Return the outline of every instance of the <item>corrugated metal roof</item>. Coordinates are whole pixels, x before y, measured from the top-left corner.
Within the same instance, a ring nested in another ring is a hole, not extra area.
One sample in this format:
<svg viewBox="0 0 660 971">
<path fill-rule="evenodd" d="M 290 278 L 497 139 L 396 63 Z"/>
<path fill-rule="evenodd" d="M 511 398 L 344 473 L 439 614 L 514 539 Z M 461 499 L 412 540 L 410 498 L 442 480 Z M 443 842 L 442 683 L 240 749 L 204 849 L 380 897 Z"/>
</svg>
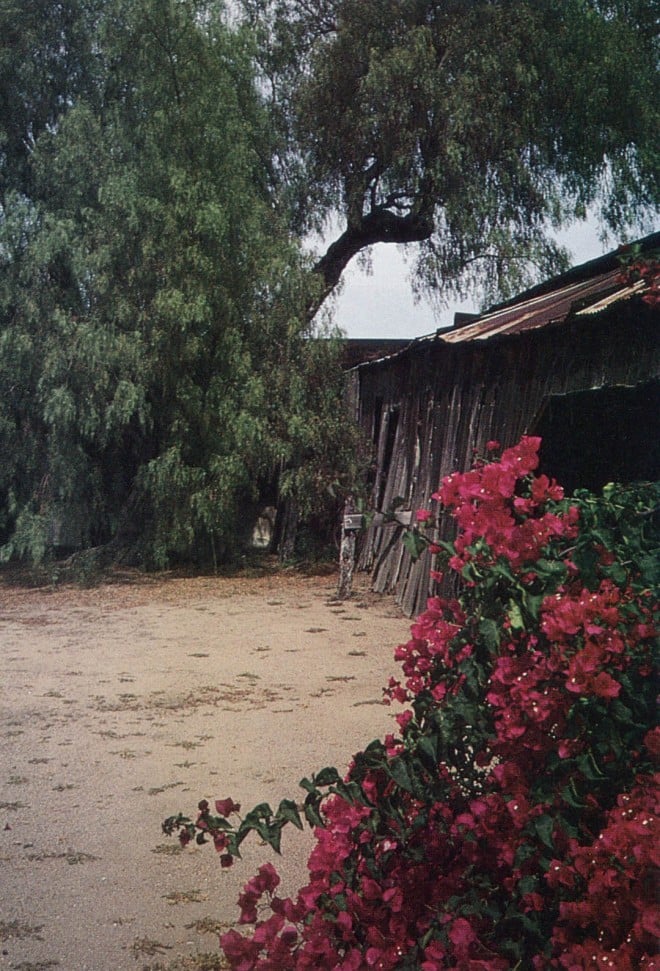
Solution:
<svg viewBox="0 0 660 971">
<path fill-rule="evenodd" d="M 645 288 L 644 282 L 640 281 L 632 285 L 621 281 L 621 272 L 618 268 L 584 281 L 573 283 L 533 298 L 484 315 L 475 322 L 451 331 L 438 334 L 439 339 L 447 343 L 460 343 L 473 340 L 484 340 L 497 335 L 516 334 L 562 322 L 572 315 L 594 314 L 615 302 L 628 299 Z"/>
<path fill-rule="evenodd" d="M 644 280 L 640 280 L 632 285 L 623 286 L 611 294 L 598 301 L 583 308 L 575 314 L 579 316 L 595 314 L 605 309 L 612 304 L 620 300 L 629 299 L 632 295 L 643 292 L 649 289 L 647 284 Z"/>
</svg>

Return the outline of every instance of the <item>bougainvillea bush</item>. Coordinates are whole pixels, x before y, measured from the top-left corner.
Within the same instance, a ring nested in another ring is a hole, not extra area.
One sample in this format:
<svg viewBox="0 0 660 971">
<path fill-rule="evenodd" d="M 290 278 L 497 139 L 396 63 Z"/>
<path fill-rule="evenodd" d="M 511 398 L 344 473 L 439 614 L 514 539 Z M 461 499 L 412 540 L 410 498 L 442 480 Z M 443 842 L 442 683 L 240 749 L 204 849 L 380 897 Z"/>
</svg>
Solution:
<svg viewBox="0 0 660 971">
<path fill-rule="evenodd" d="M 460 574 L 460 594 L 454 599 L 432 598 L 395 654 L 404 674 L 386 688 L 387 699 L 404 704 L 397 716 L 398 733 L 372 743 L 355 757 L 345 777 L 330 767 L 303 781 L 304 806 L 285 799 L 275 813 L 265 803 L 243 816 L 232 799 L 200 803 L 197 820 L 174 816 L 163 825 L 183 841 L 213 842 L 224 866 L 231 865 L 245 836 L 254 831 L 277 850 L 283 825 L 314 825 L 316 841 L 308 862 L 309 882 L 293 899 L 279 896 L 277 871 L 269 862 L 248 882 L 239 900 L 241 930 L 232 930 L 220 937 L 222 949 L 233 971 L 289 969 L 502 971 L 546 968 L 633 971 L 660 967 L 654 956 L 660 923 L 655 897 L 658 858 L 656 761 L 660 750 L 660 732 L 654 724 L 655 573 L 657 563 L 653 516 L 656 486 L 607 487 L 599 499 L 584 493 L 565 500 L 561 487 L 536 472 L 540 439 L 528 437 L 499 455 L 498 443 L 489 443 L 489 457 L 466 473 L 447 476 L 434 498 L 437 508 L 418 513 L 416 531 L 431 542 L 437 512 L 454 515 L 459 530 L 454 544 L 431 545 L 439 568 Z"/>
</svg>

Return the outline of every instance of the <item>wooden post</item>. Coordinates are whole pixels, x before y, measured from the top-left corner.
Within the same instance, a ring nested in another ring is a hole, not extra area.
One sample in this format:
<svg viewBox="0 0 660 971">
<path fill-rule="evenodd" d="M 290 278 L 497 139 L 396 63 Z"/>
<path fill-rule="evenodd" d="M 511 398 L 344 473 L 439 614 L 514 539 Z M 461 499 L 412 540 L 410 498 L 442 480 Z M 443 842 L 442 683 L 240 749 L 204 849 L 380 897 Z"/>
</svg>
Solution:
<svg viewBox="0 0 660 971">
<path fill-rule="evenodd" d="M 353 497 L 349 496 L 345 502 L 342 529 L 342 534 L 340 550 L 339 573 L 339 579 L 337 593 L 337 600 L 344 600 L 349 599 L 351 595 L 353 574 L 355 562 L 356 538 L 356 533 L 359 528 L 355 521 L 361 517 L 356 517 L 356 507 Z"/>
</svg>

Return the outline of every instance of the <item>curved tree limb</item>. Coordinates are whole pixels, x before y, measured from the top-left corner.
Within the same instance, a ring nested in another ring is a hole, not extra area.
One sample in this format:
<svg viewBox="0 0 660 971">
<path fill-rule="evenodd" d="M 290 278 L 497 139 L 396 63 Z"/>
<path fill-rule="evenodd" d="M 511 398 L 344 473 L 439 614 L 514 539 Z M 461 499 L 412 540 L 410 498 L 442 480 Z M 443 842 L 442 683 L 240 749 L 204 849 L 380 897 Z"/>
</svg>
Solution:
<svg viewBox="0 0 660 971">
<path fill-rule="evenodd" d="M 314 271 L 322 277 L 323 283 L 320 294 L 316 295 L 309 309 L 311 317 L 315 314 L 325 299 L 338 283 L 342 273 L 352 258 L 362 250 L 377 243 L 402 243 L 419 242 L 431 238 L 434 228 L 432 219 L 415 212 L 399 215 L 389 210 L 381 209 L 364 215 L 358 225 L 349 227 L 331 244 L 326 252 L 315 264 Z"/>
</svg>

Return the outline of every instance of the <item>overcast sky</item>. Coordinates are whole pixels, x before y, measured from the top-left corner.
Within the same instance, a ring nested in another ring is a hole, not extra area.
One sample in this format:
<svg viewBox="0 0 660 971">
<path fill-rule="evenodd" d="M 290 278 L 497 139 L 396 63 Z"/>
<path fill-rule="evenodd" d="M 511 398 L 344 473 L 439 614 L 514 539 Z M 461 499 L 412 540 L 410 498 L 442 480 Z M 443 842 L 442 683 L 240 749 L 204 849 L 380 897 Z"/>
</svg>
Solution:
<svg viewBox="0 0 660 971">
<path fill-rule="evenodd" d="M 451 325 L 455 310 L 475 311 L 479 309 L 475 302 L 462 304 L 452 303 L 436 318 L 432 306 L 426 302 L 415 303 L 407 277 L 409 269 L 395 245 L 379 244 L 373 248 L 372 271 L 371 276 L 360 268 L 355 259 L 344 273 L 344 290 L 335 303 L 334 321 L 350 338 L 383 338 L 410 339 L 434 332 L 439 327 Z M 596 226 L 591 223 L 581 223 L 558 237 L 573 255 L 572 265 L 580 264 L 614 249 L 617 244 L 600 242 Z"/>
</svg>

